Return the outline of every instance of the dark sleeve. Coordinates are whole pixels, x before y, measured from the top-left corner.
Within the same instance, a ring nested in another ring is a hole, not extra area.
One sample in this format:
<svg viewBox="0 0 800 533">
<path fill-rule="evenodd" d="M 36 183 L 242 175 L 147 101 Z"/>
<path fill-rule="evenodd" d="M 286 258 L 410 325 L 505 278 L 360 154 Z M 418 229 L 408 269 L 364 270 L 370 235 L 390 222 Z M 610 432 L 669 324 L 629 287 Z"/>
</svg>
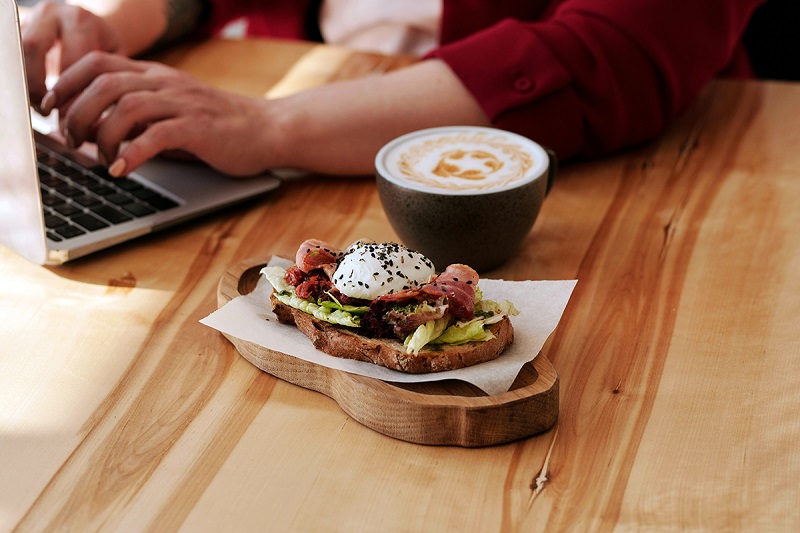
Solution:
<svg viewBox="0 0 800 533">
<path fill-rule="evenodd" d="M 429 55 L 445 61 L 478 101 L 495 126 L 523 134 L 552 149 L 562 158 L 599 155 L 649 139 L 660 132 L 695 98 L 710 79 L 730 67 L 735 58 L 742 59 L 740 40 L 752 12 L 762 0 L 566 0 L 545 20 L 530 22 L 517 19 L 506 19 L 472 35 L 442 46 Z"/>
</svg>

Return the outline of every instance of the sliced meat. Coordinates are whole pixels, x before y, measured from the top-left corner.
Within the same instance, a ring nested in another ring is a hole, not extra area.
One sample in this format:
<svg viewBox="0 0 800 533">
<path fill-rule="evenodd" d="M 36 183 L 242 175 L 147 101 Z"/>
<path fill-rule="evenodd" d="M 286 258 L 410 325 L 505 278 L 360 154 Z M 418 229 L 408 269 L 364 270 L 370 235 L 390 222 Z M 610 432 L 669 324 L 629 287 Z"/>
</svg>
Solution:
<svg viewBox="0 0 800 533">
<path fill-rule="evenodd" d="M 323 268 L 327 265 L 334 263 L 343 255 L 342 251 L 334 247 L 323 241 L 316 239 L 308 239 L 301 244 L 296 254 L 295 262 L 298 268 L 304 272 L 308 273 L 317 268 Z"/>
<path fill-rule="evenodd" d="M 476 271 L 468 266 L 460 264 L 449 265 L 435 280 L 421 288 L 422 292 L 428 296 L 436 298 L 441 297 L 447 297 L 449 306 L 448 313 L 458 319 L 471 319 L 474 313 L 475 287 L 478 283 L 479 277 Z"/>
</svg>

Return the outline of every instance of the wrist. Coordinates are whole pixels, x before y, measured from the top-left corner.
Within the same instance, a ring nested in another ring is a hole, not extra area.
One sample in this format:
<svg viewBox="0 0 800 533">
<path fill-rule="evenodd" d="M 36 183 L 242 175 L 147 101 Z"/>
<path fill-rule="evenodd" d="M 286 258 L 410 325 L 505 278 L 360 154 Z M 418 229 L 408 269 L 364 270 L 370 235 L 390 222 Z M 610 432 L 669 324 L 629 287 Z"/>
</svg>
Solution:
<svg viewBox="0 0 800 533">
<path fill-rule="evenodd" d="M 141 0 L 133 1 L 119 0 L 115 1 L 97 0 L 72 0 L 68 3 L 77 5 L 98 16 L 106 23 L 108 29 L 114 33 L 119 45 L 118 49 L 113 51 L 122 55 L 134 56 L 151 48 L 164 33 L 167 27 L 167 7 L 169 0 Z"/>
<path fill-rule="evenodd" d="M 292 168 L 306 170 L 318 170 L 308 163 L 314 158 L 310 154 L 313 150 L 313 121 L 310 121 L 305 107 L 299 104 L 297 96 L 290 96 L 276 99 L 264 99 L 262 107 L 263 111 L 261 147 L 268 147 L 260 152 L 266 157 L 264 168 Z"/>
</svg>

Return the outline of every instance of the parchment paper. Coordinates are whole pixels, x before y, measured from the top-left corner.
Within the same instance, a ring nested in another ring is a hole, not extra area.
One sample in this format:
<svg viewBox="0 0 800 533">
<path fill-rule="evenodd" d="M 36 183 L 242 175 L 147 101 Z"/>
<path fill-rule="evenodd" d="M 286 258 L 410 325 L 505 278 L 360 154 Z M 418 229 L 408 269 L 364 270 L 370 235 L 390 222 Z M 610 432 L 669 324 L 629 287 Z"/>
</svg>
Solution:
<svg viewBox="0 0 800 533">
<path fill-rule="evenodd" d="M 471 383 L 490 395 L 508 391 L 523 365 L 534 359 L 559 322 L 577 281 L 512 281 L 481 279 L 479 283 L 484 299 L 495 300 L 509 299 L 520 310 L 520 314 L 511 318 L 514 329 L 514 343 L 495 360 L 458 370 L 417 375 L 403 373 L 370 363 L 333 357 L 315 349 L 308 338 L 293 326 L 279 323 L 272 312 L 268 296 L 273 288 L 262 275 L 255 290 L 247 295 L 238 297 L 200 321 L 205 325 L 237 338 L 327 367 L 386 381 L 409 383 L 456 379 Z M 292 262 L 281 258 L 273 258 L 269 263 L 288 267 Z"/>
</svg>

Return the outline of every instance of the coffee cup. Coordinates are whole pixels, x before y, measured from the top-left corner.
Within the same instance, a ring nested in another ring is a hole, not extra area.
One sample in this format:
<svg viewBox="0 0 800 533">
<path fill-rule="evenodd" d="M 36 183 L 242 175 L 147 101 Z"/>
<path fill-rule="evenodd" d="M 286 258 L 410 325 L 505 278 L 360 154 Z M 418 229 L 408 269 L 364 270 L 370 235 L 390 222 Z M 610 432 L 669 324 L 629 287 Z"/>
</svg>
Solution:
<svg viewBox="0 0 800 533">
<path fill-rule="evenodd" d="M 403 244 L 426 255 L 440 272 L 452 263 L 465 263 L 480 272 L 498 267 L 515 254 L 533 226 L 556 171 L 556 160 L 553 154 L 529 139 L 513 133 L 493 128 L 462 126 L 454 126 L 420 130 L 398 137 L 384 146 L 376 156 L 376 179 L 380 199 L 389 221 Z"/>
</svg>

